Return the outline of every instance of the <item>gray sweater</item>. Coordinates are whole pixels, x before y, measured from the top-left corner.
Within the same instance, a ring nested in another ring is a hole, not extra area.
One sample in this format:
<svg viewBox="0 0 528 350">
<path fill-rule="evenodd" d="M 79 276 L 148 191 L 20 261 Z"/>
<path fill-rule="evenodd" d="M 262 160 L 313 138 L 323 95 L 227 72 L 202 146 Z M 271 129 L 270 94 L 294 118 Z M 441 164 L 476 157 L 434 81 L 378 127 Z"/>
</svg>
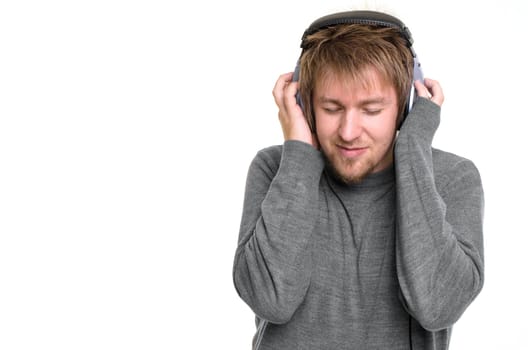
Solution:
<svg viewBox="0 0 528 350">
<path fill-rule="evenodd" d="M 478 171 L 471 161 L 449 153 L 433 149 L 431 143 L 440 119 L 440 107 L 429 101 L 419 97 L 401 129 L 396 142 L 394 166 L 369 176 L 358 185 L 344 185 L 330 175 L 320 152 L 304 142 L 292 141 L 260 151 L 249 167 L 240 231 L 233 272 L 236 291 L 256 314 L 257 330 L 253 340 L 253 349 L 448 349 L 452 326 L 483 287 L 483 191 Z"/>
</svg>

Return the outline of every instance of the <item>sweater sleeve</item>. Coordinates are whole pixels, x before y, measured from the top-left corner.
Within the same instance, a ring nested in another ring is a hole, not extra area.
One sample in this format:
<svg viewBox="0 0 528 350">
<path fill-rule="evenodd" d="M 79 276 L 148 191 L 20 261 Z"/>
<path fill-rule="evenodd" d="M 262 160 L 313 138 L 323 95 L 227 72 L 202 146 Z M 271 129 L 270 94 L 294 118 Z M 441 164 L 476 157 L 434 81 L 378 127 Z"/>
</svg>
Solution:
<svg viewBox="0 0 528 350">
<path fill-rule="evenodd" d="M 311 273 L 311 238 L 317 218 L 319 184 L 324 164 L 321 154 L 310 145 L 297 141 L 286 141 L 282 148 L 282 154 L 274 158 L 270 153 L 260 152 L 251 163 L 248 174 L 237 250 L 235 256 L 233 271 L 234 284 L 239 295 L 251 308 L 258 317 L 273 323 L 286 323 L 303 300 L 309 284 Z"/>
<path fill-rule="evenodd" d="M 419 97 L 401 129 L 395 147 L 395 163 L 397 187 L 397 224 L 396 247 L 397 273 L 401 291 L 402 302 L 410 314 L 427 330 L 434 331 L 451 327 L 479 293 L 483 285 L 484 272 L 483 249 L 483 219 L 484 201 L 482 185 L 478 171 L 471 161 L 453 156 L 450 161 L 443 161 L 433 163 L 432 139 L 440 121 L 440 107 L 428 100 Z"/>
</svg>

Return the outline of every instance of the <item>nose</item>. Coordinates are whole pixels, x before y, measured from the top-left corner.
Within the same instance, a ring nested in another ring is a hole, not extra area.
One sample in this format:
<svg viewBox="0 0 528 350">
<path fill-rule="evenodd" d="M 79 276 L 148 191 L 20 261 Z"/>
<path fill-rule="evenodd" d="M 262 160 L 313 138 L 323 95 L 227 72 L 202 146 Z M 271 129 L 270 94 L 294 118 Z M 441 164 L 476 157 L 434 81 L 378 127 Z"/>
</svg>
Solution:
<svg viewBox="0 0 528 350">
<path fill-rule="evenodd" d="M 363 131 L 363 127 L 361 118 L 360 114 L 354 111 L 349 111 L 342 117 L 339 128 L 338 132 L 343 141 L 349 142 L 355 140 L 360 136 Z"/>
</svg>

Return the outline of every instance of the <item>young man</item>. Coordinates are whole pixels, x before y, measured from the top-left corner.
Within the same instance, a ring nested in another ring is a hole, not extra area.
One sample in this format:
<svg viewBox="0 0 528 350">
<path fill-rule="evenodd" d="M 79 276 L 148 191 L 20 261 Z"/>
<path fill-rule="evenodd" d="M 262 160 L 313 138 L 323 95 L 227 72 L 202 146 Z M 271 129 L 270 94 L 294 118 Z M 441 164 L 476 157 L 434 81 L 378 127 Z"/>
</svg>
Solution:
<svg viewBox="0 0 528 350">
<path fill-rule="evenodd" d="M 293 73 L 280 75 L 273 91 L 285 140 L 283 145 L 266 148 L 257 154 L 249 169 L 239 240 L 234 263 L 234 282 L 237 292 L 256 314 L 257 331 L 252 344 L 255 349 L 447 349 L 452 326 L 480 291 L 483 284 L 483 194 L 479 173 L 471 161 L 431 147 L 444 97 L 437 81 L 413 82 L 419 96 L 402 124 L 413 78 L 413 53 L 400 29 L 376 24 L 337 24 L 321 28 L 303 38 L 303 51 L 300 63 L 300 83 L 292 81 Z M 305 103 L 303 109 L 295 102 L 298 88 Z"/>
</svg>

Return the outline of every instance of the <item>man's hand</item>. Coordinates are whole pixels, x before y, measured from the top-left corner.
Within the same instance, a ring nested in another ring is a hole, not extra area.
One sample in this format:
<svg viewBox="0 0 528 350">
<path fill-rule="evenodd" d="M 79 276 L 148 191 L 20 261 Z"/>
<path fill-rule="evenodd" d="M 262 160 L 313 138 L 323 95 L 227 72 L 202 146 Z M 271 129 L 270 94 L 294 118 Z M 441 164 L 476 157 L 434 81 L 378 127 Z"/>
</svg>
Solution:
<svg viewBox="0 0 528 350">
<path fill-rule="evenodd" d="M 298 88 L 298 82 L 292 82 L 293 73 L 292 72 L 281 75 L 278 79 L 273 90 L 273 95 L 279 110 L 278 114 L 285 140 L 298 140 L 312 145 L 313 147 L 318 148 L 318 144 L 316 136 L 312 134 L 302 110 L 300 106 L 297 104 L 295 96 Z"/>
<path fill-rule="evenodd" d="M 442 89 L 440 85 L 437 81 L 430 79 L 424 79 L 424 84 L 417 80 L 413 83 L 418 94 L 418 96 L 426 98 L 430 100 L 439 106 L 443 105 L 444 99 L 444 95 Z"/>
</svg>

